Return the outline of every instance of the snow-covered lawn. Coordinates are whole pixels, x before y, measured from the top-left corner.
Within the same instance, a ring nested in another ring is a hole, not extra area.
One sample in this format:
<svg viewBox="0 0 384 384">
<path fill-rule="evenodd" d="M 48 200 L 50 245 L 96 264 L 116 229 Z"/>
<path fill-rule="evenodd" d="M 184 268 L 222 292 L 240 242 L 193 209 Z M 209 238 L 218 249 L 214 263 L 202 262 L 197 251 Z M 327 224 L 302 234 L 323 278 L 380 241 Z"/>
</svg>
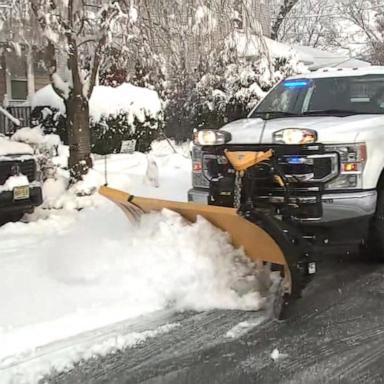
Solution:
<svg viewBox="0 0 384 384">
<path fill-rule="evenodd" d="M 64 369 L 80 358 L 90 357 L 88 344 L 87 351 L 76 350 L 68 352 L 58 360 L 54 357 L 43 365 L 19 369 L 18 362 L 37 353 L 43 346 L 150 312 L 167 308 L 204 310 L 214 308 L 244 309 L 248 310 L 257 309 L 264 303 L 258 291 L 258 283 L 252 272 L 253 267 L 244 257 L 241 251 L 233 249 L 226 234 L 219 232 L 202 219 L 193 225 L 188 225 L 177 214 L 167 211 L 145 215 L 139 224 L 131 224 L 119 209 L 99 195 L 75 198 L 68 194 L 51 200 L 51 206 L 64 207 L 60 209 L 40 209 L 29 217 L 29 223 L 10 223 L 0 228 L 0 295 L 2 307 L 0 313 L 0 382 L 33 382 L 53 368 Z M 163 142 L 150 154 L 159 166 L 159 189 L 144 181 L 148 158 L 141 153 L 113 155 L 108 158 L 108 185 L 139 195 L 185 200 L 190 183 L 190 161 L 187 150 L 173 155 Z M 90 187 L 104 183 L 104 158 L 95 161 L 95 169 L 84 183 Z M 121 347 L 130 346 L 129 342 L 121 342 Z M 86 206 L 81 212 L 72 208 Z M 108 347 L 98 353 L 108 353 Z"/>
</svg>

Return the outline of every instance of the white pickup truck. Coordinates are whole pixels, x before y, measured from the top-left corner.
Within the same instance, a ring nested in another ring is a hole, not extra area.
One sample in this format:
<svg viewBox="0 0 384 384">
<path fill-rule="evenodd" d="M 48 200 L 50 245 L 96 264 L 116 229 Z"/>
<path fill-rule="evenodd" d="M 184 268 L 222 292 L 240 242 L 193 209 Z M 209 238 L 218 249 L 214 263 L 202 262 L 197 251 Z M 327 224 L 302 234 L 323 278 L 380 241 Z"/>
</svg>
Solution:
<svg viewBox="0 0 384 384">
<path fill-rule="evenodd" d="M 26 144 L 13 141 L 4 136 L 0 135 L 0 225 L 10 220 L 15 221 L 19 220 L 25 213 L 31 213 L 35 207 L 42 203 L 42 191 L 36 156 L 35 156 L 32 148 Z"/>
<path fill-rule="evenodd" d="M 192 150 L 193 164 L 192 176 L 194 188 L 189 191 L 189 200 L 217 205 L 233 206 L 235 197 L 235 172 L 223 156 L 225 150 L 274 150 L 278 163 L 291 187 L 291 201 L 296 207 L 295 219 L 304 235 L 316 245 L 362 245 L 370 242 L 378 246 L 382 255 L 384 247 L 384 67 L 372 67 L 349 69 L 326 69 L 285 79 L 275 86 L 250 114 L 248 118 L 230 123 L 216 131 L 205 131 L 197 136 Z M 254 200 L 268 202 L 278 210 L 283 198 L 281 187 L 275 184 L 260 186 L 255 193 Z"/>
</svg>

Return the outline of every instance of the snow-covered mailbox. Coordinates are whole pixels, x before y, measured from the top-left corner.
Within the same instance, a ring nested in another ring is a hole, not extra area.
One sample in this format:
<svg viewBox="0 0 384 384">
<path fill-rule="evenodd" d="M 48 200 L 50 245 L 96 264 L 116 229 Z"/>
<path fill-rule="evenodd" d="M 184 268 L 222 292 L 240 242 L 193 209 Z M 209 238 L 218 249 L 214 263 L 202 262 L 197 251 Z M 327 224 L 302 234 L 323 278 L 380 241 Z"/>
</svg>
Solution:
<svg viewBox="0 0 384 384">
<path fill-rule="evenodd" d="M 126 148 L 126 144 L 122 146 L 125 141 L 136 140 L 136 150 L 145 151 L 149 148 L 151 143 L 158 135 L 158 131 L 163 122 L 162 102 L 157 93 L 150 89 L 133 86 L 127 82 L 117 87 L 96 86 L 90 99 L 90 118 L 92 141 L 92 151 L 100 154 L 117 153 Z M 65 108 L 63 102 L 49 85 L 38 91 L 32 98 L 32 109 L 47 107 L 54 111 L 57 120 L 65 118 Z M 65 143 L 67 139 L 64 124 L 57 132 Z M 39 122 L 44 127 L 44 114 Z"/>
</svg>

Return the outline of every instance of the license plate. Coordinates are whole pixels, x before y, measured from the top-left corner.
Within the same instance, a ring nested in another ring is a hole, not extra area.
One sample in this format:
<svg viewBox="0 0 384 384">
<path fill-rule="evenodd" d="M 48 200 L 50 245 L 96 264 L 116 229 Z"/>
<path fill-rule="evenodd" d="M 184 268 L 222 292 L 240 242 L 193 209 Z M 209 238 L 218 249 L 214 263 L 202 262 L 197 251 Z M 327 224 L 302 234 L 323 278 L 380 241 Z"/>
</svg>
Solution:
<svg viewBox="0 0 384 384">
<path fill-rule="evenodd" d="M 20 187 L 15 187 L 13 190 L 13 194 L 14 200 L 20 200 L 27 199 L 30 197 L 30 193 L 29 186 L 18 186 Z"/>
</svg>

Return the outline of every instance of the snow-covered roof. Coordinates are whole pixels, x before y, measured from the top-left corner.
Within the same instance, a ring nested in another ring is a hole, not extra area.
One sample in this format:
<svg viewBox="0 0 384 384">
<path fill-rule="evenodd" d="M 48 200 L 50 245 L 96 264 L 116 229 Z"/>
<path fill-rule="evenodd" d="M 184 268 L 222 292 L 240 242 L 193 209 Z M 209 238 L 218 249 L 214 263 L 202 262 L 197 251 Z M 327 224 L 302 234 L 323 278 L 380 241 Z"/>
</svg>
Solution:
<svg viewBox="0 0 384 384">
<path fill-rule="evenodd" d="M 286 44 L 264 37 L 262 38 L 268 48 L 271 56 L 275 58 L 282 57 L 288 57 L 294 55 L 298 60 L 304 64 L 311 70 L 315 70 L 326 67 L 352 67 L 350 68 L 370 66 L 370 63 L 360 60 L 352 58 L 344 54 L 326 51 L 320 49 L 307 46 L 294 45 L 290 46 Z M 235 41 L 238 53 L 242 57 L 255 57 L 259 55 L 262 50 L 262 46 L 261 37 L 253 34 L 246 34 L 242 32 L 236 32 L 233 36 L 234 41 Z"/>
<path fill-rule="evenodd" d="M 266 37 L 262 37 L 252 34 L 248 34 L 241 32 L 235 32 L 232 36 L 236 45 L 237 51 L 240 57 L 255 57 L 259 56 L 262 51 L 262 45 L 264 41 L 272 57 L 286 57 L 291 55 L 295 53 L 292 47 Z M 311 58 L 303 55 L 303 57 L 298 59 L 303 59 L 303 62 Z"/>
<path fill-rule="evenodd" d="M 329 67 L 333 67 L 338 68 L 343 67 L 366 67 L 371 65 L 370 63 L 360 60 L 352 58 L 344 54 L 327 51 L 321 49 L 315 48 L 309 46 L 293 45 L 292 47 L 301 61 L 303 57 L 307 57 L 308 62 L 302 61 L 307 65 L 310 70 L 316 70 L 320 68 Z"/>
<path fill-rule="evenodd" d="M 317 78 L 342 77 L 356 76 L 373 75 L 384 75 L 384 66 L 367 66 L 369 67 L 343 68 L 337 68 L 333 67 L 329 68 L 323 68 L 316 71 L 304 74 L 292 76 L 290 79 L 308 78 L 308 79 Z"/>
<path fill-rule="evenodd" d="M 127 83 L 125 83 L 115 88 L 104 86 L 96 86 L 93 91 L 90 101 L 90 112 L 91 118 L 95 121 L 99 121 L 104 116 L 115 116 L 123 112 L 129 114 L 129 119 L 132 123 L 135 117 L 140 121 L 143 122 L 147 116 L 156 117 L 162 110 L 162 103 L 157 92 L 146 88 L 137 87 Z M 51 85 L 48 85 L 35 93 L 32 98 L 32 108 L 39 106 L 50 106 L 58 109 L 61 113 L 65 114 L 65 107 L 62 99 L 56 94 Z"/>
<path fill-rule="evenodd" d="M 33 154 L 33 148 L 28 145 L 23 143 L 19 143 L 11 140 L 5 137 L 0 136 L 0 156 L 15 155 Z"/>
</svg>

